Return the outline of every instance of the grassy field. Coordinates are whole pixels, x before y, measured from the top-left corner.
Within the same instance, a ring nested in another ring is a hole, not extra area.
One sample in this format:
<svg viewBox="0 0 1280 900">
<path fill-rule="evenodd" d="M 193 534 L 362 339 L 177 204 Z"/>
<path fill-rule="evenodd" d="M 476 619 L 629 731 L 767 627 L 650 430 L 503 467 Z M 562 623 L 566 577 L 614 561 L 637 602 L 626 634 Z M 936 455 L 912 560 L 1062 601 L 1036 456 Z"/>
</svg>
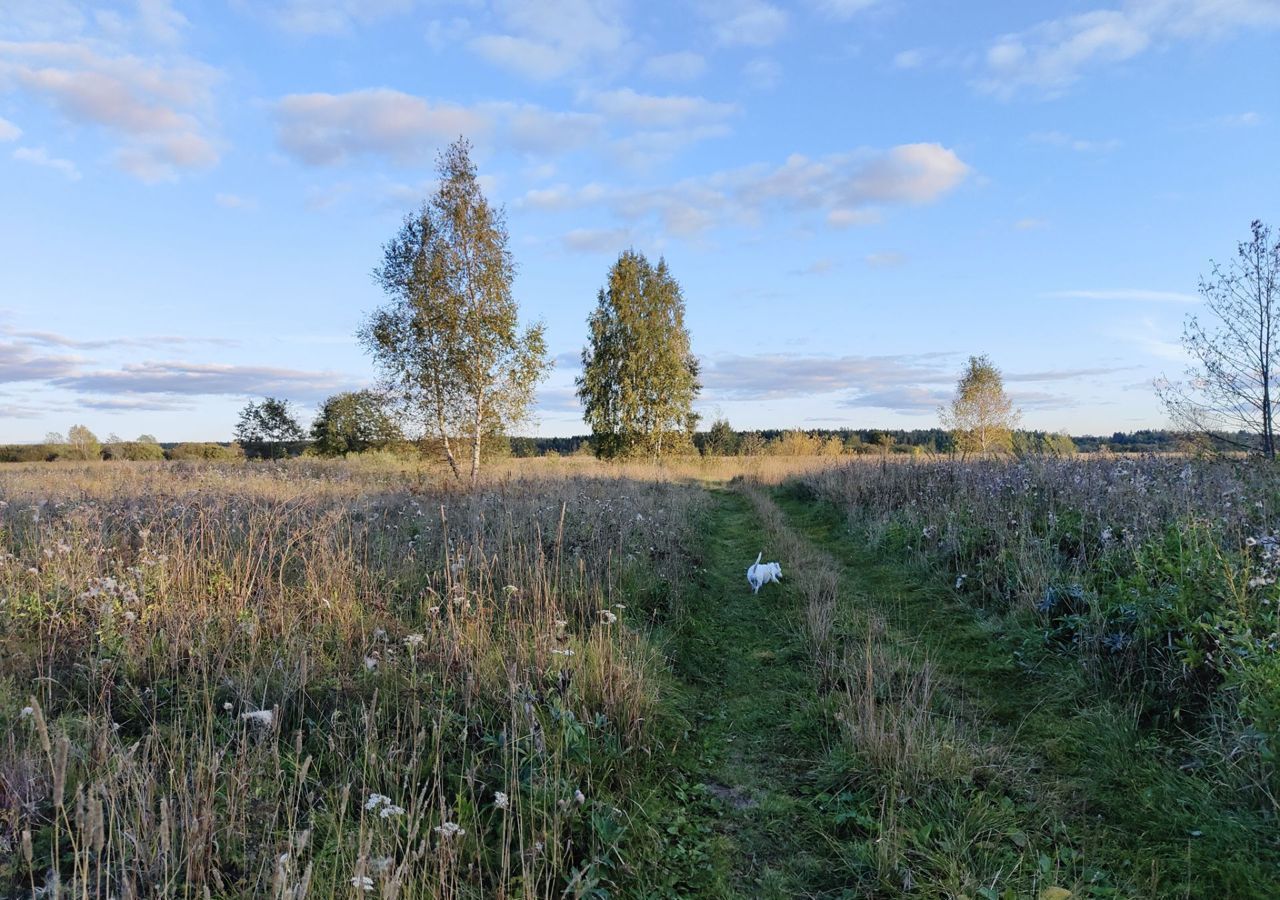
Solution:
<svg viewBox="0 0 1280 900">
<path fill-rule="evenodd" d="M 661 468 L 565 458 L 505 462 L 475 492 L 452 490 L 438 469 L 381 460 L 279 463 L 67 463 L 4 467 L 0 480 L 0 897 L 1040 897 L 1271 897 L 1280 893 L 1276 758 L 1280 679 L 1276 614 L 1280 478 L 1256 464 L 1160 458 L 956 462 L 785 458 L 696 460 Z M 751 595 L 742 573 L 759 551 L 783 563 L 784 581 Z"/>
</svg>

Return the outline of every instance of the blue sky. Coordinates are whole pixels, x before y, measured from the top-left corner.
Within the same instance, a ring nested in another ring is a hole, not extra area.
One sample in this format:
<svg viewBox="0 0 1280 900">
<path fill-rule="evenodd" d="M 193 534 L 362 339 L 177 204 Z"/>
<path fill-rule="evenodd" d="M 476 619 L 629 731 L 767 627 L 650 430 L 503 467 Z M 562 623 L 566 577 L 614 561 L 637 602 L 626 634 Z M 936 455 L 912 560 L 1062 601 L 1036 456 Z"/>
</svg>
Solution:
<svg viewBox="0 0 1280 900">
<path fill-rule="evenodd" d="M 1280 224 L 1280 0 L 1155 0 L 939 4 L 901 0 L 654 0 L 232 0 L 3 1 L 0 19 L 0 441 L 32 441 L 77 422 L 128 438 L 147 431 L 165 440 L 227 439 L 245 400 L 267 394 L 288 397 L 309 413 L 326 394 L 371 383 L 375 374 L 352 335 L 382 298 L 369 275 L 403 215 L 431 191 L 435 152 L 461 133 L 471 138 L 489 198 L 506 206 L 523 315 L 544 320 L 557 367 L 540 392 L 539 433 L 582 433 L 571 385 L 596 293 L 620 249 L 664 255 L 684 289 L 695 350 L 704 362 L 702 413 L 727 416 L 736 427 L 932 427 L 968 354 L 987 353 L 1002 369 L 1027 426 L 1084 433 L 1163 425 L 1150 382 L 1182 371 L 1178 337 L 1210 258 L 1226 259 L 1256 217 Z"/>
</svg>

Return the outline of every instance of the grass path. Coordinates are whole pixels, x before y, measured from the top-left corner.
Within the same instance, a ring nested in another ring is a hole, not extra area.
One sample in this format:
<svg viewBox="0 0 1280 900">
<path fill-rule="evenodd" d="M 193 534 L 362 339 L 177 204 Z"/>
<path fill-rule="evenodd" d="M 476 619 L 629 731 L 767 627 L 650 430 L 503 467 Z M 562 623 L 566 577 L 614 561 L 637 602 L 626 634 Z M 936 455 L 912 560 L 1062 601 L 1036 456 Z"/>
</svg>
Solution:
<svg viewBox="0 0 1280 900">
<path fill-rule="evenodd" d="M 1181 772 L 1179 754 L 1138 726 L 1132 713 L 1097 695 L 1065 659 L 1033 669 L 1017 665 L 1017 640 L 958 601 L 945 584 L 867 549 L 834 508 L 777 491 L 776 498 L 793 528 L 842 564 L 842 601 L 883 618 L 899 639 L 918 646 L 945 681 L 939 691 L 982 744 L 1006 748 L 1020 766 L 1007 781 L 968 798 L 976 809 L 1002 793 L 999 803 L 1013 806 L 1018 842 L 1042 843 L 1036 855 L 1048 854 L 1055 881 L 1070 883 L 1077 896 L 1280 897 L 1280 851 L 1274 825 L 1255 813 L 1232 806 L 1235 798 L 1216 790 L 1211 781 Z M 945 806 L 933 812 L 939 832 L 949 826 Z M 1022 896 L 1000 892 L 988 896 Z"/>
<path fill-rule="evenodd" d="M 1029 669 L 1018 664 L 1016 638 L 959 601 L 935 576 L 869 550 L 834 508 L 779 490 L 764 494 L 714 486 L 696 579 L 666 640 L 678 686 L 670 701 L 687 727 L 670 760 L 681 820 L 670 846 L 697 846 L 691 877 L 677 896 L 777 898 L 930 897 L 1010 900 L 1022 897 L 1280 897 L 1280 850 L 1274 829 L 1217 792 L 1210 780 L 1181 772 L 1176 754 L 1137 726 L 1132 713 L 1098 696 L 1066 659 Z M 812 626 L 806 622 L 805 572 L 785 573 L 791 556 L 835 573 L 836 608 L 820 666 L 815 659 Z M 757 552 L 784 548 L 784 582 L 752 596 L 742 574 Z M 877 746 L 862 746 L 839 725 L 865 713 L 870 696 L 881 722 Z M 921 679 L 931 681 L 931 694 L 921 700 Z"/>
<path fill-rule="evenodd" d="M 815 798 L 819 790 L 815 783 L 827 738 L 794 606 L 776 585 L 754 597 L 744 578 L 745 568 L 762 548 L 761 529 L 748 502 L 736 491 L 715 489 L 697 587 L 687 593 L 678 631 L 670 638 L 676 673 L 682 685 L 678 704 L 690 725 L 682 755 L 699 800 L 695 808 L 710 819 L 721 875 L 713 891 L 720 896 L 773 898 L 841 895 L 840 884 L 833 879 Z"/>
</svg>

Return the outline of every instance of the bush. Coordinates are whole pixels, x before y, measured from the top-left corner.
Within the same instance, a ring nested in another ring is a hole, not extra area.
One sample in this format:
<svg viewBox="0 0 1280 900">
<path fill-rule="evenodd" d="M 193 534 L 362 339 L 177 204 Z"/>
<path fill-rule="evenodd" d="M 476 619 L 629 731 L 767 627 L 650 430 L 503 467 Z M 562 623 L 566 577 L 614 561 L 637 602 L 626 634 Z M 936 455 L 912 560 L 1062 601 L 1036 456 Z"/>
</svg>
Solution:
<svg viewBox="0 0 1280 900">
<path fill-rule="evenodd" d="M 165 456 L 171 460 L 213 460 L 226 461 L 239 459 L 244 457 L 244 450 L 237 444 L 226 445 L 208 442 L 189 442 L 178 444 L 166 452 Z"/>
</svg>

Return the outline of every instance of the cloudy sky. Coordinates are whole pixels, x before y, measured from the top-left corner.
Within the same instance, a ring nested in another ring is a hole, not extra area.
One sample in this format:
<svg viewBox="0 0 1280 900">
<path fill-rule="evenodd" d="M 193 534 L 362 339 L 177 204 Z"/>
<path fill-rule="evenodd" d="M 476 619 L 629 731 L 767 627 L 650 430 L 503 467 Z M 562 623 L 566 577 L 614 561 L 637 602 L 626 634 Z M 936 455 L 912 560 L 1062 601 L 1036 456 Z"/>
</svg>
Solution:
<svg viewBox="0 0 1280 900">
<path fill-rule="evenodd" d="M 945 4 L 917 0 L 262 0 L 2 0 L 0 29 L 0 441 L 34 440 L 78 422 L 129 438 L 146 431 L 165 439 L 227 439 L 246 398 L 281 395 L 310 410 L 329 392 L 370 384 L 374 373 L 352 335 L 381 297 L 369 274 L 402 216 L 431 191 L 435 152 L 459 134 L 471 138 L 489 197 L 506 206 L 523 313 L 545 321 L 557 368 L 541 392 L 538 430 L 545 435 L 584 431 L 571 389 L 589 311 L 609 265 L 625 247 L 665 256 L 684 289 L 695 350 L 704 362 L 703 412 L 745 427 L 931 427 L 968 354 L 987 353 L 1000 365 L 1029 426 L 1083 433 L 1161 426 L 1151 379 L 1182 370 L 1177 340 L 1210 259 L 1227 257 L 1254 217 L 1280 223 L 1280 0 L 1103 0 Z"/>
</svg>

